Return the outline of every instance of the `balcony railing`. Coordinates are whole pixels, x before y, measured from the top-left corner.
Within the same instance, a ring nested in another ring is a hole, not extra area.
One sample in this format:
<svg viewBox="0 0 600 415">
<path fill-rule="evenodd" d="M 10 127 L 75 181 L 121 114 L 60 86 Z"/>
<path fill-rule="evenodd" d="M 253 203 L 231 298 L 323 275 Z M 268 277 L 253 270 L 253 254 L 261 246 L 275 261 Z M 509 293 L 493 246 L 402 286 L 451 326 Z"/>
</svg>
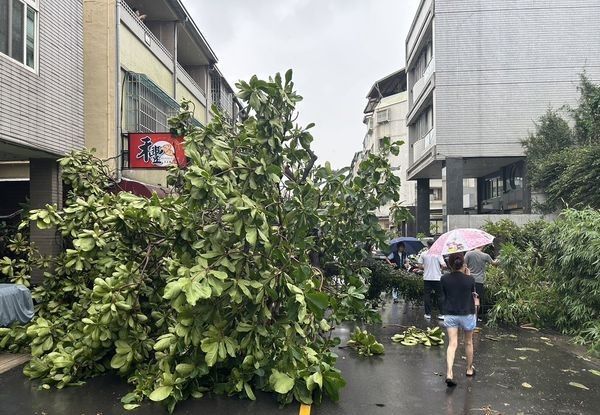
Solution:
<svg viewBox="0 0 600 415">
<path fill-rule="evenodd" d="M 423 155 L 427 153 L 436 142 L 435 129 L 431 129 L 425 136 L 415 142 L 412 147 L 413 151 L 413 158 L 412 156 L 413 163 L 417 161 L 423 157 Z"/>
<path fill-rule="evenodd" d="M 435 71 L 435 61 L 436 60 L 432 59 L 427 67 L 424 72 L 422 77 L 415 83 L 412 89 L 412 102 L 415 103 L 419 98 L 428 84 L 432 76 Z"/>
<path fill-rule="evenodd" d="M 204 105 L 206 102 L 206 95 L 204 90 L 197 83 L 185 69 L 178 63 L 177 66 L 177 72 L 180 76 L 180 80 L 182 84 L 188 88 L 191 92 L 199 94 L 198 98 L 202 97 L 204 99 L 199 99 L 200 101 L 204 101 Z"/>
<path fill-rule="evenodd" d="M 139 18 L 133 10 L 124 1 L 120 1 L 121 8 L 124 14 L 121 15 L 121 18 L 127 26 L 133 29 L 134 27 L 141 30 L 143 33 L 143 39 L 140 39 L 147 44 L 154 44 L 163 51 L 172 62 L 172 54 L 167 48 L 152 32 Z"/>
</svg>

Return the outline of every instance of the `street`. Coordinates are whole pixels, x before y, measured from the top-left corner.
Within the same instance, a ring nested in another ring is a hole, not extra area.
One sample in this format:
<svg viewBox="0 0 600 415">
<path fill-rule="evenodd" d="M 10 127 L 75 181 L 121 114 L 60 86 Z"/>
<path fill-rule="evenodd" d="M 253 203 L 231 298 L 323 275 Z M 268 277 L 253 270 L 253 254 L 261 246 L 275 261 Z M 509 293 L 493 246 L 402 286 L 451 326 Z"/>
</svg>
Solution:
<svg viewBox="0 0 600 415">
<path fill-rule="evenodd" d="M 577 354 L 580 350 L 566 343 L 566 339 L 529 330 L 506 331 L 483 328 L 475 337 L 475 363 L 478 375 L 471 379 L 460 375 L 466 370 L 460 344 L 455 372 L 459 386 L 449 391 L 444 382 L 445 348 L 408 347 L 391 342 L 390 337 L 411 325 L 426 327 L 421 308 L 413 308 L 403 303 L 395 304 L 389 302 L 382 311 L 383 325 L 371 328 L 386 349 L 383 357 L 359 358 L 355 351 L 344 346 L 353 326 L 345 325 L 336 329 L 336 333 L 343 340 L 337 351 L 339 355 L 338 365 L 347 381 L 338 404 L 326 401 L 311 408 L 312 415 L 355 414 L 441 414 L 450 415 L 473 414 L 595 414 L 600 401 L 600 377 L 588 370 L 599 369 L 598 362 Z M 0 399 L 3 403 L 0 414 L 71 415 L 109 415 L 127 413 L 143 415 L 168 413 L 160 405 L 146 403 L 133 412 L 124 411 L 118 399 L 130 389 L 125 382 L 113 375 L 101 376 L 91 380 L 81 387 L 71 387 L 60 390 L 38 390 L 37 384 L 23 377 L 22 366 L 0 376 Z M 299 414 L 299 406 L 297 402 L 280 409 L 271 394 L 259 393 L 255 403 L 233 397 L 205 397 L 199 400 L 190 400 L 179 405 L 173 413 L 180 415 L 200 413 L 237 415 L 246 414 Z M 569 385 L 569 381 L 579 383 L 590 390 Z"/>
</svg>

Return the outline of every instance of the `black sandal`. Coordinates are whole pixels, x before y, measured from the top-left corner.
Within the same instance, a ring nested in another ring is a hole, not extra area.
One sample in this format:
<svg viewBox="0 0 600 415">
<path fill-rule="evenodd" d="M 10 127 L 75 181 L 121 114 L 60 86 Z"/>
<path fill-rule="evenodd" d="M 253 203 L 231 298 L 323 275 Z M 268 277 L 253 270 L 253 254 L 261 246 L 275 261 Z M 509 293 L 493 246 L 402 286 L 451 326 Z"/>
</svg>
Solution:
<svg viewBox="0 0 600 415">
<path fill-rule="evenodd" d="M 473 365 L 471 366 L 472 372 L 471 374 L 467 373 L 466 374 L 467 377 L 471 377 L 475 376 L 476 372 L 475 368 Z"/>
<path fill-rule="evenodd" d="M 454 380 L 450 378 L 446 378 L 445 382 L 447 385 L 447 387 L 453 387 L 457 386 L 457 384 Z"/>
</svg>

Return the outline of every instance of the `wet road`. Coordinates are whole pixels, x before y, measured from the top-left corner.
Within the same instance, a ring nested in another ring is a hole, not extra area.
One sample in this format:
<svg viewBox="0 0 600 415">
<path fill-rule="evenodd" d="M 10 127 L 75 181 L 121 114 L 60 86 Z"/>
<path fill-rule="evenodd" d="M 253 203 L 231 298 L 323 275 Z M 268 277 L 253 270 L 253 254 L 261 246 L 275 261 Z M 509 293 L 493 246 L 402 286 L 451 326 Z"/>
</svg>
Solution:
<svg viewBox="0 0 600 415">
<path fill-rule="evenodd" d="M 596 361 L 583 360 L 560 338 L 524 330 L 504 331 L 485 328 L 475 338 L 475 363 L 478 375 L 471 379 L 463 376 L 466 366 L 460 344 L 455 369 L 455 378 L 460 385 L 449 391 L 444 384 L 445 352 L 443 347 L 429 349 L 422 346 L 407 347 L 391 342 L 390 337 L 410 325 L 426 327 L 428 323 L 422 318 L 421 309 L 413 309 L 403 304 L 388 304 L 382 311 L 384 325 L 372 329 L 385 347 L 385 356 L 360 359 L 353 350 L 343 347 L 353 327 L 348 325 L 337 328 L 337 334 L 344 340 L 336 352 L 339 356 L 338 365 L 348 383 L 338 403 L 325 402 L 321 405 L 312 407 L 312 415 L 429 414 L 457 415 L 468 414 L 600 414 L 600 377 L 591 373 L 590 369 L 600 370 Z M 132 412 L 123 411 L 119 398 L 129 391 L 130 387 L 117 377 L 103 376 L 91 380 L 84 386 L 49 391 L 41 390 L 21 374 L 21 367 L 0 375 L 0 414 L 73 415 L 108 415 L 128 413 L 138 415 L 167 414 L 161 405 L 147 404 Z M 286 415 L 299 413 L 298 405 L 294 404 L 281 409 L 270 394 L 257 394 L 257 402 L 251 402 L 236 398 L 208 397 L 179 404 L 175 415 L 200 414 L 269 414 Z M 569 386 L 569 381 L 585 385 L 589 390 Z M 522 387 L 523 382 L 530 384 L 531 388 Z"/>
<path fill-rule="evenodd" d="M 326 403 L 311 412 L 316 415 L 346 414 L 441 414 L 448 415 L 487 414 L 600 414 L 600 377 L 587 370 L 592 369 L 599 370 L 597 362 L 584 360 L 561 338 L 521 329 L 514 331 L 493 330 L 485 327 L 475 335 L 475 365 L 478 371 L 474 378 L 465 378 L 466 364 L 462 342 L 459 346 L 454 371 L 457 387 L 449 390 L 445 384 L 445 347 L 405 346 L 391 342 L 390 336 L 405 329 L 397 325 L 426 327 L 438 325 L 436 319 L 429 323 L 422 317 L 422 309 L 413 309 L 403 304 L 389 304 L 382 311 L 384 326 L 372 329 L 385 348 L 385 356 L 372 358 L 357 358 L 353 350 L 340 349 L 338 366 L 342 371 L 348 383 L 338 404 Z M 347 337 L 351 331 L 349 327 L 338 330 L 340 337 Z M 581 383 L 591 390 L 585 390 L 570 386 L 569 382 Z M 531 388 L 522 387 L 523 382 L 530 384 Z"/>
</svg>

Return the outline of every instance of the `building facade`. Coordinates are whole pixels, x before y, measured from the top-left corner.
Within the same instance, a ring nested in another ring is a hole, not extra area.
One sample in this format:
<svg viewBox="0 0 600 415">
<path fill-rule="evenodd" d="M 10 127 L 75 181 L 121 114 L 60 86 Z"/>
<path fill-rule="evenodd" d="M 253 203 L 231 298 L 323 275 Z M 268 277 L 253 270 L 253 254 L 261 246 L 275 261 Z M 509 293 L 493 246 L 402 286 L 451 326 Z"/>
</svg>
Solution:
<svg viewBox="0 0 600 415">
<path fill-rule="evenodd" d="M 232 120 L 238 116 L 239 106 L 232 89 L 216 66 L 217 57 L 180 0 L 84 0 L 85 92 L 85 139 L 87 148 L 94 148 L 98 157 L 110 160 L 118 179 L 134 181 L 150 185 L 165 185 L 166 173 L 164 169 L 138 169 L 128 164 L 128 133 L 160 133 L 169 131 L 168 119 L 179 112 L 181 100 L 190 100 L 194 113 L 194 123 L 204 126 L 212 117 L 211 105 L 216 105 Z"/>
<path fill-rule="evenodd" d="M 550 107 L 559 108 L 566 104 L 575 104 L 580 74 L 584 72 L 594 81 L 600 80 L 600 26 L 596 23 L 600 18 L 600 3 L 594 0 L 507 0 L 500 4 L 482 0 L 422 0 L 406 40 L 406 55 L 408 102 L 409 179 L 417 181 L 417 215 L 418 229 L 425 231 L 429 208 L 428 197 L 431 179 L 443 179 L 444 219 L 451 228 L 452 217 L 472 213 L 531 214 L 531 197 L 527 184 L 527 174 L 521 142 L 535 127 L 534 122 Z M 471 179 L 473 192 L 465 192 L 465 179 Z M 469 213 L 467 203 L 474 203 Z"/>
<path fill-rule="evenodd" d="M 40 208 L 49 203 L 61 203 L 62 198 L 57 159 L 67 152 L 84 148 L 83 87 L 83 13 L 81 0 L 0 0 L 0 191 L 3 196 L 0 202 L 0 220 L 14 217 L 23 202 L 29 201 L 30 208 Z M 52 231 L 42 231 L 32 226 L 31 237 L 42 253 L 52 253 L 58 246 Z"/>
<path fill-rule="evenodd" d="M 416 199 L 416 183 L 407 180 L 407 169 L 409 165 L 409 157 L 406 122 L 407 108 L 406 73 L 403 68 L 375 82 L 367 95 L 368 102 L 364 110 L 363 121 L 367 128 L 364 138 L 362 151 L 356 153 L 352 165 L 355 173 L 360 163 L 368 153 L 379 152 L 385 137 L 393 142 L 400 141 L 406 142 L 401 147 L 398 155 L 389 155 L 389 162 L 396 175 L 401 179 L 400 196 L 400 202 L 414 214 Z M 434 227 L 437 221 L 441 219 L 441 181 L 432 184 L 430 197 L 431 215 L 431 222 Z M 390 209 L 393 203 L 389 202 L 376 211 L 381 226 L 385 229 L 389 229 L 393 227 L 390 216 Z M 406 236 L 415 236 L 416 232 L 414 220 L 397 225 L 400 229 L 393 229 L 393 232 Z"/>
</svg>

